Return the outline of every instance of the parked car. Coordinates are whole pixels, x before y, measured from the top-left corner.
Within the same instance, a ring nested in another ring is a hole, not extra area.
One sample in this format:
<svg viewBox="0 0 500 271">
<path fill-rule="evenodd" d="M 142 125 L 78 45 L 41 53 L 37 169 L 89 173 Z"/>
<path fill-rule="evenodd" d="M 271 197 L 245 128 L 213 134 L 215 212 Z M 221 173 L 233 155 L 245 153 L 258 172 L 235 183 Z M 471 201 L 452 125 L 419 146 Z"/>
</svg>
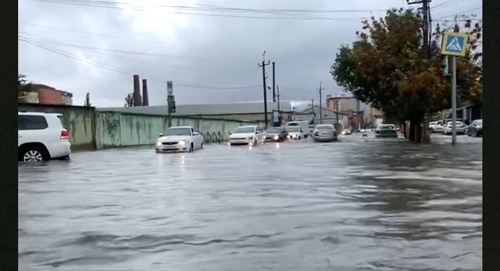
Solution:
<svg viewBox="0 0 500 271">
<path fill-rule="evenodd" d="M 38 162 L 53 159 L 68 159 L 71 154 L 71 144 L 69 141 L 69 132 L 63 127 L 62 120 L 62 114 L 52 113 L 26 112 L 18 112 L 18 161 L 25 162 Z"/>
<path fill-rule="evenodd" d="M 469 136 L 476 136 L 474 137 L 482 136 L 483 132 L 482 127 L 483 129 L 483 123 L 482 119 L 478 119 L 473 121 L 472 122 L 467 129 L 466 134 Z"/>
<path fill-rule="evenodd" d="M 304 138 L 306 138 L 306 136 L 303 129 L 299 126 L 287 126 L 285 128 L 288 134 L 288 138 L 292 140 L 300 140 Z"/>
<path fill-rule="evenodd" d="M 337 141 L 338 139 L 337 133 L 334 126 L 331 124 L 320 124 L 315 127 L 315 129 L 313 133 L 313 140 L 316 142 L 326 142 Z"/>
<path fill-rule="evenodd" d="M 378 138 L 396 138 L 398 137 L 398 133 L 395 128 L 395 125 L 391 124 L 382 124 L 377 127 L 374 132 L 375 132 L 375 137 Z"/>
<path fill-rule="evenodd" d="M 282 142 L 286 140 L 288 135 L 288 134 L 285 128 L 283 127 L 271 127 L 264 132 L 266 132 L 266 136 L 265 140 L 269 142 Z"/>
<path fill-rule="evenodd" d="M 340 133 L 343 135 L 351 135 L 352 133 L 351 129 L 345 129 Z"/>
<path fill-rule="evenodd" d="M 247 126 L 241 126 L 236 129 L 230 134 L 229 141 L 229 145 L 246 145 L 255 146 L 265 143 L 265 138 L 264 127 L 255 125 L 251 125 Z"/>
<path fill-rule="evenodd" d="M 196 150 L 203 148 L 203 139 L 202 135 L 198 132 L 191 126 L 175 126 L 166 129 L 164 133 L 160 133 L 155 145 L 156 152 L 193 152 Z"/>
<path fill-rule="evenodd" d="M 455 125 L 456 127 L 456 134 L 465 134 L 466 130 L 468 126 L 464 123 L 460 121 L 456 121 Z M 452 133 L 452 121 L 448 121 L 443 127 L 443 134 L 446 135 L 451 135 Z"/>
</svg>

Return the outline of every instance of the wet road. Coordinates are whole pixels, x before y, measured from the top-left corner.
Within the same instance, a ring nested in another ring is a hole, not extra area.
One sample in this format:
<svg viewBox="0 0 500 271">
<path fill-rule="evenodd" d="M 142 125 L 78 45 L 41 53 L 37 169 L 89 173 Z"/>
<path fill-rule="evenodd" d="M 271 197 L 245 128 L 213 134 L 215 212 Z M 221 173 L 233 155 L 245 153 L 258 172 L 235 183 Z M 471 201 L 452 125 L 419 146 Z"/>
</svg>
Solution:
<svg viewBox="0 0 500 271">
<path fill-rule="evenodd" d="M 481 226 L 482 200 L 482 152 L 481 139 L 460 137 L 456 147 L 448 145 L 449 137 L 436 138 L 434 144 L 418 146 L 402 140 L 363 138 L 352 134 L 335 143 L 290 142 L 279 145 L 269 144 L 251 149 L 247 147 L 206 146 L 204 150 L 190 154 L 156 154 L 152 148 L 135 148 L 73 154 L 72 161 L 55 161 L 42 165 L 19 165 L 19 270 L 166 270 L 170 271 L 271 270 L 301 271 L 306 270 L 436 270 L 482 270 L 482 230 Z"/>
</svg>

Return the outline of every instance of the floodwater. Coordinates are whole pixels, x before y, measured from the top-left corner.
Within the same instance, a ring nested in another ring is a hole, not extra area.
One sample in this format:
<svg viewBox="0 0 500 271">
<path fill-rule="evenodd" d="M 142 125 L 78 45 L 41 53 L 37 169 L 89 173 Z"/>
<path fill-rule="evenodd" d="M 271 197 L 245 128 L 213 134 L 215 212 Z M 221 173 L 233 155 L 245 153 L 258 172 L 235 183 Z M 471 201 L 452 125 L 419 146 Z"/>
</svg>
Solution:
<svg viewBox="0 0 500 271">
<path fill-rule="evenodd" d="M 272 270 L 296 271 L 313 270 L 434 270 L 482 270 L 482 139 L 460 137 L 457 146 L 448 145 L 449 137 L 440 138 L 430 145 L 409 144 L 403 139 L 375 139 L 352 135 L 333 143 L 314 143 L 306 140 L 253 147 L 206 146 L 204 150 L 187 154 L 156 154 L 152 148 L 134 148 L 73 154 L 71 161 L 53 161 L 42 165 L 19 165 L 19 270 L 108 270 L 229 271 Z"/>
</svg>

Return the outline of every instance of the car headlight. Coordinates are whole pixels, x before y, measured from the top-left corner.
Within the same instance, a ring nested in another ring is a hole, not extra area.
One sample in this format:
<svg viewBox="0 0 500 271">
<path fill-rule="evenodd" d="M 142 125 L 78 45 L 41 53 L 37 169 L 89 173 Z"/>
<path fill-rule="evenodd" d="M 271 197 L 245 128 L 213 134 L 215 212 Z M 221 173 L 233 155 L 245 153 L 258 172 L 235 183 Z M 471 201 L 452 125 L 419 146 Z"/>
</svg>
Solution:
<svg viewBox="0 0 500 271">
<path fill-rule="evenodd" d="M 158 141 L 156 143 L 157 147 L 158 146 L 162 145 L 162 142 Z"/>
<path fill-rule="evenodd" d="M 182 140 L 178 143 L 181 145 L 185 145 L 186 143 L 186 141 Z"/>
<path fill-rule="evenodd" d="M 275 141 L 276 140 L 279 138 L 276 134 L 274 137 Z"/>
</svg>

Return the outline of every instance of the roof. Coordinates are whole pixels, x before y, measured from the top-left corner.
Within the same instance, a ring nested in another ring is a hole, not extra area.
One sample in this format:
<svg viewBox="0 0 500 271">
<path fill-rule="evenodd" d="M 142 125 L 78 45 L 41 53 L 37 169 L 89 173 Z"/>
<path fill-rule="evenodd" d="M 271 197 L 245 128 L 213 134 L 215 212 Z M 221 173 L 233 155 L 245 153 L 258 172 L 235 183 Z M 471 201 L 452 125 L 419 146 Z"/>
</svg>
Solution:
<svg viewBox="0 0 500 271">
<path fill-rule="evenodd" d="M 318 105 L 314 105 L 314 109 L 310 106 L 305 110 L 301 112 L 298 112 L 298 114 L 302 114 L 307 115 L 305 114 L 311 115 L 316 114 L 318 115 L 320 111 L 320 106 Z M 344 112 L 336 112 L 333 110 L 325 107 L 321 107 L 321 110 L 323 114 L 334 114 L 336 113 L 341 116 L 342 115 L 349 115 Z"/>
<path fill-rule="evenodd" d="M 264 114 L 264 104 L 261 102 L 248 102 L 246 103 L 211 104 L 193 104 L 177 105 L 176 112 L 171 115 L 176 116 L 188 116 L 211 115 L 228 115 L 251 114 Z M 97 108 L 97 111 L 105 112 L 106 111 L 151 115 L 168 115 L 167 105 L 161 105 L 159 106 L 149 106 L 127 107 Z M 290 101 L 280 101 L 280 111 L 287 113 L 293 111 L 292 106 Z M 268 102 L 267 109 L 269 113 L 277 109 L 277 103 Z"/>
</svg>

